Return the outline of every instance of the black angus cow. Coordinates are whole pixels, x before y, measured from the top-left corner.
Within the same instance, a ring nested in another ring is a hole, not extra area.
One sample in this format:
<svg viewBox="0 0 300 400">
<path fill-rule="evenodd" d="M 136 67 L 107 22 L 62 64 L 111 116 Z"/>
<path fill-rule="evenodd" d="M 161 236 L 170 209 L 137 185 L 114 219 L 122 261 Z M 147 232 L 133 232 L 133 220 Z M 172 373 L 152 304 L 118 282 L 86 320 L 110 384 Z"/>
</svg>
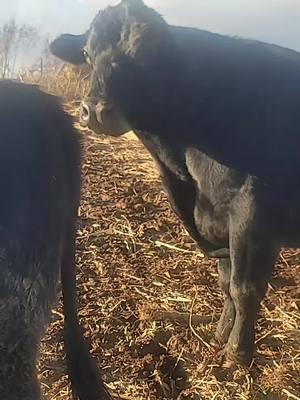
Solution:
<svg viewBox="0 0 300 400">
<path fill-rule="evenodd" d="M 36 367 L 39 343 L 49 323 L 51 309 L 57 298 L 58 281 L 61 274 L 65 320 L 65 342 L 69 372 L 73 386 L 81 400 L 101 400 L 107 398 L 100 379 L 84 341 L 78 322 L 76 300 L 75 259 L 74 261 L 76 223 L 80 192 L 80 170 L 81 148 L 78 134 L 74 130 L 71 118 L 65 114 L 56 98 L 42 92 L 36 87 L 9 81 L 0 81 L 0 180 L 2 189 L 0 200 L 0 400 L 36 400 L 41 399 Z"/>
<path fill-rule="evenodd" d="M 300 164 L 298 133 L 300 129 L 300 55 L 290 50 L 258 42 L 227 37 L 195 29 L 170 26 L 152 9 L 145 6 L 141 0 L 124 0 L 117 6 L 100 11 L 84 35 L 62 35 L 51 44 L 52 53 L 71 63 L 89 63 L 91 67 L 90 93 L 81 105 L 81 124 L 87 125 L 97 133 L 104 133 L 116 136 L 133 129 L 157 163 L 172 206 L 202 250 L 208 255 L 220 258 L 219 267 L 220 285 L 225 295 L 225 303 L 216 334 L 218 341 L 225 345 L 226 358 L 234 362 L 249 364 L 253 355 L 255 338 L 255 323 L 260 303 L 265 293 L 280 247 L 300 244 L 300 188 L 298 184 Z"/>
</svg>

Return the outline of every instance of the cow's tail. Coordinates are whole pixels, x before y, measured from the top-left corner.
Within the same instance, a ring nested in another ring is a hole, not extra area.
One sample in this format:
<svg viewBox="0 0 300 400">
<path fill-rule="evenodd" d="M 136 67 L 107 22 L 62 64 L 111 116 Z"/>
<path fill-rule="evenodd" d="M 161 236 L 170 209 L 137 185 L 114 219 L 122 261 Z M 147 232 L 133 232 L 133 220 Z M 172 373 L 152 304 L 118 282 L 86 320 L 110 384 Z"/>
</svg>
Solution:
<svg viewBox="0 0 300 400">
<path fill-rule="evenodd" d="M 79 322 L 77 307 L 76 280 L 75 249 L 75 228 L 67 235 L 61 268 L 61 276 L 63 299 L 63 306 L 65 322 L 64 323 L 64 339 L 68 371 L 74 394 L 81 400 L 107 400 L 112 398 L 106 390 L 95 362 L 92 358 L 82 332 Z"/>
</svg>

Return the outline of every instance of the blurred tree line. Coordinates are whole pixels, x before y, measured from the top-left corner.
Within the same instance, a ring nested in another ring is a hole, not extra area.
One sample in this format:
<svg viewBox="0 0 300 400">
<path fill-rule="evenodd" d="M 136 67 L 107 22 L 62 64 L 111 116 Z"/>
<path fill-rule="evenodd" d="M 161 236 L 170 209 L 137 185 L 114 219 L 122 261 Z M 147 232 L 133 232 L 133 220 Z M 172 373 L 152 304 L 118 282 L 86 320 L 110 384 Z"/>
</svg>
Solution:
<svg viewBox="0 0 300 400">
<path fill-rule="evenodd" d="M 17 79 L 23 82 L 37 84 L 45 90 L 50 93 L 58 95 L 69 101 L 76 101 L 84 96 L 87 90 L 88 77 L 90 71 L 88 65 L 78 67 L 74 67 L 63 63 L 63 62 L 50 54 L 50 41 L 48 37 L 42 34 L 33 26 L 26 24 L 18 24 L 15 19 L 12 19 L 0 27 L 0 79 Z"/>
<path fill-rule="evenodd" d="M 20 58 L 25 56 L 40 40 L 40 36 L 35 27 L 25 24 L 18 25 L 14 19 L 12 19 L 0 27 L 0 78 L 11 78 L 15 77 L 20 60 Z"/>
</svg>

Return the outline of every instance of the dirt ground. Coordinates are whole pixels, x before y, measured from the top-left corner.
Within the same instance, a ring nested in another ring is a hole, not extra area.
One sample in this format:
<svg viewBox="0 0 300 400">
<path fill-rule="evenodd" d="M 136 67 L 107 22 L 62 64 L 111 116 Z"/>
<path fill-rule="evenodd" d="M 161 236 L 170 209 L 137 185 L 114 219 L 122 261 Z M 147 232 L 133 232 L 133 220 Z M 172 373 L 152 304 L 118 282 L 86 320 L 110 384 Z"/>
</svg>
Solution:
<svg viewBox="0 0 300 400">
<path fill-rule="evenodd" d="M 104 380 L 115 399 L 135 400 L 170 399 L 300 399 L 300 250 L 284 250 L 279 258 L 277 268 L 262 307 L 257 329 L 257 354 L 250 370 L 240 369 L 233 371 L 221 367 L 214 349 L 210 344 L 222 306 L 222 295 L 218 288 L 215 262 L 204 258 L 169 207 L 152 160 L 139 142 L 130 138 L 117 139 L 91 136 L 84 132 L 86 145 L 83 172 L 84 181 L 79 223 L 77 252 L 80 317 L 92 347 L 92 352 L 102 369 Z M 43 392 L 49 400 L 72 399 L 65 373 L 64 355 L 62 345 L 62 327 L 63 317 L 59 306 L 53 313 L 53 320 L 41 347 L 40 374 Z"/>
</svg>

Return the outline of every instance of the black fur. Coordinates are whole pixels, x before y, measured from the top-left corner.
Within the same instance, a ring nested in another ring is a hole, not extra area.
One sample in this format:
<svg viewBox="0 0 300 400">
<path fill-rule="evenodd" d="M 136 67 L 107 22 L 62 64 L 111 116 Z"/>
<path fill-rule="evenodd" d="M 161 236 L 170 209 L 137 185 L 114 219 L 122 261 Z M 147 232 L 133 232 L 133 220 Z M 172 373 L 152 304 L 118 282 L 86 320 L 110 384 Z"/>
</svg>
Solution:
<svg viewBox="0 0 300 400">
<path fill-rule="evenodd" d="M 61 272 L 65 320 L 65 341 L 69 371 L 73 386 L 81 400 L 106 399 L 104 390 L 88 352 L 80 329 L 77 315 L 74 252 L 77 213 L 80 195 L 80 170 L 81 148 L 78 134 L 74 131 L 72 119 L 65 114 L 56 98 L 41 92 L 38 88 L 11 81 L 0 81 L 0 178 L 2 189 L 0 200 L 0 398 L 4 400 L 39 400 L 40 396 L 36 367 L 39 343 L 49 323 L 51 309 L 57 298 L 57 288 Z"/>
<path fill-rule="evenodd" d="M 250 363 L 254 348 L 254 328 L 260 303 L 265 293 L 280 247 L 300 245 L 299 190 L 300 168 L 299 143 L 300 115 L 298 109 L 300 102 L 300 54 L 274 45 L 222 36 L 196 29 L 169 26 L 155 11 L 145 6 L 141 0 L 124 0 L 117 6 L 108 8 L 97 15 L 86 35 L 85 54 L 93 69 L 90 92 L 85 100 L 83 122 L 97 132 L 118 135 L 124 133 L 128 126 L 132 128 L 156 161 L 172 206 L 200 247 L 209 255 L 222 258 L 219 263 L 220 285 L 226 297 L 224 308 L 217 330 L 217 339 L 226 346 L 226 357 L 235 362 Z M 57 46 L 68 48 L 68 41 L 61 36 L 51 45 L 55 55 Z"/>
<path fill-rule="evenodd" d="M 131 127 L 149 131 L 176 139 L 183 135 L 187 143 L 195 144 L 210 156 L 229 166 L 247 173 L 272 179 L 298 179 L 300 174 L 299 137 L 300 115 L 297 108 L 300 103 L 300 53 L 274 45 L 215 34 L 198 29 L 170 26 L 154 11 L 138 0 L 134 2 L 125 0 L 115 7 L 109 7 L 98 14 L 85 34 L 78 36 L 76 49 L 76 36 L 61 36 L 52 43 L 51 48 L 53 53 L 70 62 L 83 62 L 80 50 L 84 48 L 93 67 L 92 87 L 89 98 L 94 103 L 104 97 L 125 113 Z"/>
</svg>

